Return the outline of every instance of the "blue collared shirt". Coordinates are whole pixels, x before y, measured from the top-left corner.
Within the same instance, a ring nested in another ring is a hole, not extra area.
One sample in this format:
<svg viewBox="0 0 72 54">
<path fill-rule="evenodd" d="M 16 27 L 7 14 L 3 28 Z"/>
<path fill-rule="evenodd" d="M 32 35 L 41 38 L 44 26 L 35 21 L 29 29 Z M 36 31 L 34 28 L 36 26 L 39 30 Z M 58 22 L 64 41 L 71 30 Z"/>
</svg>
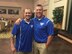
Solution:
<svg viewBox="0 0 72 54">
<path fill-rule="evenodd" d="M 13 35 L 16 35 L 16 41 L 15 46 L 17 51 L 24 52 L 28 52 L 32 51 L 32 42 L 33 30 L 33 25 L 32 20 L 29 24 L 24 21 L 26 20 L 23 20 L 19 23 L 21 24 L 19 25 L 14 24 L 14 26 L 12 32 Z"/>
<path fill-rule="evenodd" d="M 54 28 L 53 24 L 49 19 L 44 16 L 43 18 L 39 20 L 38 18 L 33 18 L 34 26 L 34 38 L 36 42 L 39 42 L 46 43 L 47 41 L 48 36 L 51 35 L 52 36 L 54 32 Z"/>
</svg>

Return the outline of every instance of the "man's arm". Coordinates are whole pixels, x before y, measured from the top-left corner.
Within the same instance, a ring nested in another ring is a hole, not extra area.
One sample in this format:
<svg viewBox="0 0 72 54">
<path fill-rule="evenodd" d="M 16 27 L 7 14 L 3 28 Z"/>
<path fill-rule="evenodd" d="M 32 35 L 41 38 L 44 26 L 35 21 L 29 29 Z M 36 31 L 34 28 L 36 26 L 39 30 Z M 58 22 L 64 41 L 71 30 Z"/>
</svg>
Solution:
<svg viewBox="0 0 72 54">
<path fill-rule="evenodd" d="M 47 25 L 47 29 L 48 35 L 47 40 L 46 47 L 48 47 L 52 41 L 54 32 L 54 26 L 52 22 L 50 20 Z"/>
<path fill-rule="evenodd" d="M 14 44 L 15 42 L 15 37 L 19 30 L 20 26 L 15 24 L 14 24 L 11 34 L 10 43 L 11 49 L 13 53 L 16 51 Z"/>
<path fill-rule="evenodd" d="M 53 38 L 54 37 L 50 35 L 49 37 L 48 35 L 47 44 L 46 42 L 46 46 L 47 48 L 50 44 Z"/>
<path fill-rule="evenodd" d="M 13 53 L 16 51 L 14 44 L 15 40 L 14 42 L 14 37 L 13 35 L 10 39 L 10 43 L 11 49 Z"/>
</svg>

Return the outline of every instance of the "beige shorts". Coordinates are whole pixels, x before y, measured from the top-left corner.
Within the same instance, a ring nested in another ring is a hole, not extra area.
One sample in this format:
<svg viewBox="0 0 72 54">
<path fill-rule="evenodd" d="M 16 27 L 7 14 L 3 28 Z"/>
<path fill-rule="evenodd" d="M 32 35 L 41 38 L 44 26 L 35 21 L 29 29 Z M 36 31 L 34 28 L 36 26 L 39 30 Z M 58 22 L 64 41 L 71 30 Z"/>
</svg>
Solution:
<svg viewBox="0 0 72 54">
<path fill-rule="evenodd" d="M 16 52 L 16 54 L 32 54 L 32 52 Z"/>
<path fill-rule="evenodd" d="M 34 42 L 34 54 L 47 54 L 48 48 L 46 47 L 46 43 L 40 43 Z"/>
</svg>

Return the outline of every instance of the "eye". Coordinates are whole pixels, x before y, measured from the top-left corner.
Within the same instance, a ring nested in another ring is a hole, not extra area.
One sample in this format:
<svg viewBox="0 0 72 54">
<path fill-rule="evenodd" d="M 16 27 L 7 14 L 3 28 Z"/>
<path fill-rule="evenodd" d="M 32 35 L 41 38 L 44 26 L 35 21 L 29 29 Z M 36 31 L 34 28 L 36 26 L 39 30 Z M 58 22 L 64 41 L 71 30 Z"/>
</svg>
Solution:
<svg viewBox="0 0 72 54">
<path fill-rule="evenodd" d="M 27 13 L 28 12 L 24 13 L 27 14 Z"/>
<path fill-rule="evenodd" d="M 31 14 L 29 11 L 28 14 Z"/>
</svg>

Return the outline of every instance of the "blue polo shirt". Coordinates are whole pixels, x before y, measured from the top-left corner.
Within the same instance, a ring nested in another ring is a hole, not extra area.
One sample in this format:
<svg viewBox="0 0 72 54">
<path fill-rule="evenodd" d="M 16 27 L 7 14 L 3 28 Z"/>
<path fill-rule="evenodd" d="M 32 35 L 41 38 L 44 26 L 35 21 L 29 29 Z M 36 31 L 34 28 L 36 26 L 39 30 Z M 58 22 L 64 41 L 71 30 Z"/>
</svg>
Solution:
<svg viewBox="0 0 72 54">
<path fill-rule="evenodd" d="M 52 22 L 47 18 L 45 16 L 40 20 L 37 18 L 33 18 L 34 26 L 34 40 L 37 42 L 46 43 L 47 41 L 47 39 L 49 35 L 53 35 L 54 31 L 54 27 Z"/>
<path fill-rule="evenodd" d="M 26 20 L 23 20 L 19 23 L 21 24 L 19 25 L 14 24 L 14 26 L 12 32 L 13 35 L 16 35 L 16 41 L 15 46 L 17 51 L 24 52 L 28 52 L 32 51 L 32 42 L 33 30 L 33 25 L 32 20 L 29 24 L 24 21 Z"/>
</svg>

